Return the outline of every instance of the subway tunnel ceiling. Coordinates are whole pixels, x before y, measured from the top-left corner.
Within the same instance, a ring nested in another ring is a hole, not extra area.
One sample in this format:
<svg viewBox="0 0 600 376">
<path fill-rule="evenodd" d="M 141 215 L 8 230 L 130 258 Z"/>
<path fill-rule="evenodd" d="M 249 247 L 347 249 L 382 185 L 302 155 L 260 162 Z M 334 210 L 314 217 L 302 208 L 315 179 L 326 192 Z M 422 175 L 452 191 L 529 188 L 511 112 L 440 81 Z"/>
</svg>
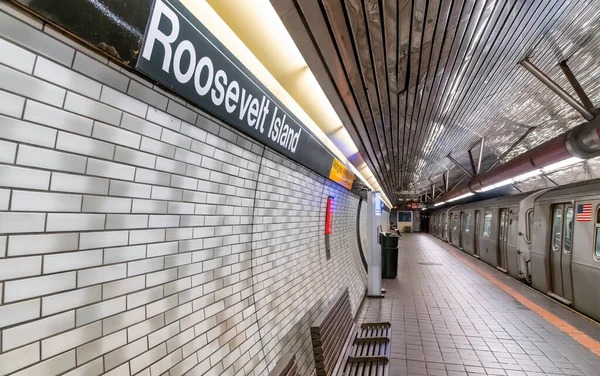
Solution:
<svg viewBox="0 0 600 376">
<path fill-rule="evenodd" d="M 559 98 L 518 63 L 526 57 L 575 97 L 574 92 L 557 63 L 565 60 L 595 105 L 600 103 L 600 5 L 600 1 L 510 0 L 319 0 L 270 0 L 331 101 L 341 103 L 336 109 L 366 162 L 392 200 L 414 196 L 416 192 L 431 188 L 430 178 L 441 186 L 442 174 L 450 168 L 450 188 L 466 176 L 445 157 L 449 154 L 470 171 L 468 152 L 472 147 L 474 159 L 478 157 L 480 138 L 485 137 L 482 164 L 482 172 L 530 128 L 535 128 L 503 161 L 507 160 L 585 121 L 582 116 Z M 572 167 L 559 172 L 557 180 L 537 177 L 521 184 L 524 191 L 595 177 L 595 163 Z"/>
</svg>

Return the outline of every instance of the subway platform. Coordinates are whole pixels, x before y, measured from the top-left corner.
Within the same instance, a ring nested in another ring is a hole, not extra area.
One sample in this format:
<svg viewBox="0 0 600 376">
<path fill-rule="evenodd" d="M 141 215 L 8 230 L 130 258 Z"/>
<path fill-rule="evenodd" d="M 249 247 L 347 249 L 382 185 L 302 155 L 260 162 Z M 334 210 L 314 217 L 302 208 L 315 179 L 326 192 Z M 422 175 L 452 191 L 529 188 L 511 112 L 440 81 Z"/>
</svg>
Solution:
<svg viewBox="0 0 600 376">
<path fill-rule="evenodd" d="M 418 234 L 404 234 L 400 241 L 398 279 L 384 281 L 383 286 L 387 290 L 385 299 L 366 298 L 356 318 L 361 322 L 383 320 L 392 322 L 392 354 L 390 374 L 395 376 L 410 375 L 506 375 L 510 376 L 525 375 L 600 375 L 600 324 L 576 313 L 508 276 L 430 235 Z"/>
</svg>

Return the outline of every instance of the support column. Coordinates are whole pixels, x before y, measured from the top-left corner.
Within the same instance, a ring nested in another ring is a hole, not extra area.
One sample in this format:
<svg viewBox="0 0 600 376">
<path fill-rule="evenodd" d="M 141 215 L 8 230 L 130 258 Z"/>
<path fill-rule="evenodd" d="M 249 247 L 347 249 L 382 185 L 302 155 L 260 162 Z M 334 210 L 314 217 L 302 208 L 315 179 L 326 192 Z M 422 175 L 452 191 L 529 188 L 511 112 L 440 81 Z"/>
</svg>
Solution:
<svg viewBox="0 0 600 376">
<path fill-rule="evenodd" d="M 383 297 L 382 292 L 382 271 L 381 248 L 378 242 L 379 230 L 382 212 L 381 205 L 380 192 L 367 192 L 367 201 L 368 205 L 367 210 L 367 220 L 368 224 L 367 239 L 367 247 L 369 247 L 368 270 L 368 288 L 367 295 L 370 297 Z"/>
</svg>

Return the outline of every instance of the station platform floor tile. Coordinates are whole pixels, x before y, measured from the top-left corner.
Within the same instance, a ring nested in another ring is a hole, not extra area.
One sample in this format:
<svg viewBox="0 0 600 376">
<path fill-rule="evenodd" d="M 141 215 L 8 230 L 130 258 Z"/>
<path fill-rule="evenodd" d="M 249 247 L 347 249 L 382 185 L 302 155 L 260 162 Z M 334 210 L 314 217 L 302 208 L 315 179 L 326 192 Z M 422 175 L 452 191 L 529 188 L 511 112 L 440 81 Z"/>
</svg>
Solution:
<svg viewBox="0 0 600 376">
<path fill-rule="evenodd" d="M 518 281 L 466 254 L 430 235 L 422 234 L 403 234 L 399 246 L 398 277 L 394 279 L 383 279 L 383 286 L 386 290 L 385 299 L 366 298 L 358 312 L 357 321 L 389 321 L 392 325 L 390 372 L 391 376 L 420 375 L 456 376 L 461 375 L 505 375 L 509 376 L 570 375 L 600 376 L 600 357 L 555 325 L 529 308 L 483 275 L 491 275 L 539 306 L 579 329 L 594 341 L 600 338 L 600 325 L 569 310 Z M 485 271 L 482 276 L 477 268 Z"/>
</svg>

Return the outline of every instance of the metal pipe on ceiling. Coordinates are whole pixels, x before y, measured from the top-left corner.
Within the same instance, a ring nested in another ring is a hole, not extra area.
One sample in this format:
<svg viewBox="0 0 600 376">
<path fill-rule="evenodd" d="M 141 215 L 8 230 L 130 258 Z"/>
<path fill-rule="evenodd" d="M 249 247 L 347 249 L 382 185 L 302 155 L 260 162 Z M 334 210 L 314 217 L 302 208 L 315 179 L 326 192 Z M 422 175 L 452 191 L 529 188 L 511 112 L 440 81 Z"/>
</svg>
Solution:
<svg viewBox="0 0 600 376">
<path fill-rule="evenodd" d="M 452 199 L 468 193 L 475 193 L 484 188 L 529 172 L 549 166 L 572 157 L 587 159 L 600 156 L 600 117 L 596 117 L 593 121 L 584 123 L 522 154 L 499 166 L 479 175 L 469 182 L 456 186 L 434 201 L 440 202 Z"/>
<path fill-rule="evenodd" d="M 520 63 L 522 66 L 538 79 L 551 90 L 576 110 L 587 120 L 592 120 L 594 116 L 587 108 L 574 98 L 548 76 L 533 64 L 527 59 L 523 59 Z"/>
</svg>

